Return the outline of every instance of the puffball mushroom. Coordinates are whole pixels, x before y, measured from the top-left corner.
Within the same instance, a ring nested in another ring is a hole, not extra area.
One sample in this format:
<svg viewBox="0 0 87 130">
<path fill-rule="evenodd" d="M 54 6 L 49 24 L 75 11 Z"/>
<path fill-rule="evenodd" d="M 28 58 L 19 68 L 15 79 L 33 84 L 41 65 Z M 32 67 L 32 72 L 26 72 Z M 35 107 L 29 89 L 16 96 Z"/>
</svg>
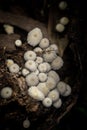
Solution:
<svg viewBox="0 0 87 130">
<path fill-rule="evenodd" d="M 2 87 L 0 94 L 2 98 L 7 99 L 11 97 L 12 95 L 13 90 L 12 89 L 11 87 L 4 87 L 3 89 Z"/>
<path fill-rule="evenodd" d="M 39 46 L 43 49 L 47 48 L 49 45 L 49 40 L 47 38 L 43 38 L 40 42 Z"/>
<path fill-rule="evenodd" d="M 55 28 L 57 32 L 61 32 L 60 33 L 64 31 L 65 30 L 65 26 L 63 24 L 59 23 L 58 23 Z"/>
<path fill-rule="evenodd" d="M 25 128 L 29 128 L 30 126 L 30 121 L 27 119 L 23 121 L 23 127 Z"/>
<path fill-rule="evenodd" d="M 45 73 L 39 73 L 38 77 L 41 82 L 43 82 L 47 80 L 47 74 Z"/>
<path fill-rule="evenodd" d="M 31 60 L 27 60 L 29 61 L 25 62 L 25 68 L 29 69 L 31 71 L 36 71 L 37 67 L 36 63 L 34 62 L 36 61 Z"/>
<path fill-rule="evenodd" d="M 49 91 L 49 90 L 46 85 L 46 82 L 41 83 L 41 81 L 37 86 L 38 89 L 43 93 L 44 93 L 45 96 L 47 96 L 47 95 Z"/>
<path fill-rule="evenodd" d="M 38 76 L 34 73 L 29 73 L 31 74 L 27 75 L 25 79 L 28 86 L 31 87 L 29 86 L 34 86 L 38 84 L 39 82 Z"/>
<path fill-rule="evenodd" d="M 43 62 L 43 58 L 38 56 L 36 58 L 36 63 L 40 64 L 41 63 Z"/>
<path fill-rule="evenodd" d="M 10 66 L 9 67 L 9 71 L 12 73 L 18 73 L 20 68 L 19 69 L 19 65 L 15 63 Z"/>
<path fill-rule="evenodd" d="M 67 7 L 67 2 L 65 1 L 61 1 L 59 4 L 59 9 L 61 10 L 65 10 Z"/>
<path fill-rule="evenodd" d="M 8 68 L 15 63 L 14 62 L 12 59 L 7 59 L 6 62 L 6 64 Z"/>
<path fill-rule="evenodd" d="M 28 94 L 34 99 L 39 100 L 37 101 L 42 101 L 45 97 L 43 93 L 35 86 L 33 86 L 28 89 Z"/>
<path fill-rule="evenodd" d="M 43 35 L 41 31 L 41 29 L 37 28 L 35 28 L 29 32 L 27 38 L 27 40 L 28 44 L 34 47 L 37 46 L 43 37 Z"/>
<path fill-rule="evenodd" d="M 22 75 L 25 76 L 29 74 L 30 73 L 29 70 L 28 70 L 25 68 L 23 68 L 22 71 Z"/>
<path fill-rule="evenodd" d="M 46 107 L 50 107 L 52 104 L 52 100 L 48 97 L 46 97 L 42 102 L 42 104 Z"/>
<path fill-rule="evenodd" d="M 13 34 L 14 32 L 14 27 L 10 25 L 6 24 L 3 25 L 3 26 L 7 34 Z"/>
<path fill-rule="evenodd" d="M 63 59 L 61 57 L 57 56 L 57 58 L 55 58 L 51 64 L 52 69 L 55 70 L 59 70 L 63 65 Z"/>
<path fill-rule="evenodd" d="M 67 86 L 66 88 L 67 84 L 65 82 L 61 81 L 57 84 L 57 88 L 60 94 L 62 95 L 66 92 Z"/>
<path fill-rule="evenodd" d="M 55 89 L 51 91 L 48 93 L 48 96 L 53 102 L 59 99 L 59 92 Z"/>
<path fill-rule="evenodd" d="M 66 88 L 66 90 L 64 94 L 62 95 L 65 96 L 69 96 L 71 93 L 71 88 L 67 83 Z"/>
<path fill-rule="evenodd" d="M 22 41 L 18 39 L 18 40 L 15 41 L 15 45 L 18 47 L 22 46 Z"/>
<path fill-rule="evenodd" d="M 24 53 L 24 60 L 27 60 L 25 61 L 30 60 L 35 60 L 36 58 L 36 53 L 32 51 L 28 51 Z"/>
<path fill-rule="evenodd" d="M 41 72 L 46 72 L 47 71 L 47 67 L 45 63 L 44 62 L 38 65 L 38 70 Z"/>
<path fill-rule="evenodd" d="M 56 83 L 54 79 L 52 77 L 48 77 L 47 82 L 46 80 L 46 85 L 49 90 L 51 90 L 56 87 Z"/>
<path fill-rule="evenodd" d="M 62 100 L 60 99 L 57 100 L 59 101 L 54 102 L 53 105 L 55 108 L 60 108 L 62 104 Z"/>
<path fill-rule="evenodd" d="M 64 25 L 67 25 L 69 23 L 69 19 L 67 17 L 63 17 L 60 19 L 60 23 Z"/>
</svg>

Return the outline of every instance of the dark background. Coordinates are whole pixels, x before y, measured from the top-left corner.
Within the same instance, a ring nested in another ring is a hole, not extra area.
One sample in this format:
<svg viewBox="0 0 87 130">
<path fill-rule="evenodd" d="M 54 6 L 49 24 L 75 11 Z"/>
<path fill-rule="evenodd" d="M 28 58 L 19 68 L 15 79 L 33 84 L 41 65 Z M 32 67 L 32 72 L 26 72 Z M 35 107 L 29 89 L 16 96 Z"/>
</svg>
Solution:
<svg viewBox="0 0 87 130">
<path fill-rule="evenodd" d="M 81 30 L 82 41 L 79 46 L 79 50 L 81 59 L 82 67 L 82 72 L 81 87 L 79 95 L 79 97 L 76 104 L 66 116 L 60 121 L 59 125 L 55 126 L 56 127 L 52 130 L 68 130 L 79 129 L 83 130 L 87 129 L 87 7 L 86 2 L 82 0 L 71 0 L 71 3 L 76 2 L 76 4 L 78 4 L 80 8 L 79 9 L 79 14 Z M 48 18 L 48 14 L 45 14 L 47 15 L 42 17 L 42 16 L 39 11 L 40 10 L 43 8 L 45 8 L 46 13 L 48 11 L 46 7 L 43 6 L 44 0 L 0 0 L 0 7 L 1 11 L 2 9 L 6 11 L 7 10 L 12 10 L 13 7 L 20 9 L 19 7 L 21 6 L 23 8 L 22 13 L 27 12 L 26 15 L 28 15 L 34 18 L 37 18 L 37 20 L 40 15 L 43 22 L 44 17 Z M 53 3 L 54 5 L 57 0 L 55 0 L 55 2 L 52 0 L 48 0 L 49 4 L 52 6 Z M 73 4 L 72 5 L 73 7 Z"/>
</svg>

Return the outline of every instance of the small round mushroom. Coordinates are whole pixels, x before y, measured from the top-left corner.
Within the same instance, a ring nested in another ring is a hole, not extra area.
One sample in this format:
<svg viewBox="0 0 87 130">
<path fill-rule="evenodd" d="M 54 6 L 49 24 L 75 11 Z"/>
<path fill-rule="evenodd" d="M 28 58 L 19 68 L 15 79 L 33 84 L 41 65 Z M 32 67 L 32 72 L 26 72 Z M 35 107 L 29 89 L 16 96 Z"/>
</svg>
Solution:
<svg viewBox="0 0 87 130">
<path fill-rule="evenodd" d="M 15 63 L 10 66 L 9 67 L 9 71 L 12 73 L 18 73 L 20 69 L 18 64 Z"/>
<path fill-rule="evenodd" d="M 39 83 L 37 86 L 38 89 L 43 93 L 44 93 L 45 96 L 47 96 L 47 95 L 49 91 L 49 90 L 46 85 L 46 82 L 42 82 L 44 83 Z"/>
<path fill-rule="evenodd" d="M 53 105 L 55 108 L 60 108 L 62 104 L 62 100 L 60 99 L 57 100 L 59 101 L 54 102 Z"/>
<path fill-rule="evenodd" d="M 43 55 L 44 61 L 47 62 L 52 62 L 57 56 L 55 51 L 53 51 L 49 48 L 47 49 L 46 50 L 46 51 Z"/>
<path fill-rule="evenodd" d="M 42 102 L 42 104 L 46 107 L 50 107 L 52 104 L 52 100 L 48 97 L 46 97 Z"/>
<path fill-rule="evenodd" d="M 37 67 L 36 63 L 34 63 L 36 62 L 32 60 L 28 60 L 25 64 L 25 68 L 29 69 L 31 71 L 36 71 Z"/>
<path fill-rule="evenodd" d="M 40 64 L 39 63 L 38 69 L 39 71 L 44 73 L 45 72 L 47 71 L 47 67 L 45 63 L 44 62 Z"/>
<path fill-rule="evenodd" d="M 60 94 L 63 95 L 65 93 L 67 86 L 66 88 L 67 84 L 65 82 L 61 81 L 57 84 L 57 88 Z"/>
<path fill-rule="evenodd" d="M 55 89 L 51 91 L 48 93 L 48 96 L 53 102 L 58 100 L 59 98 L 59 92 Z"/>
<path fill-rule="evenodd" d="M 43 36 L 41 29 L 37 28 L 35 28 L 29 32 L 27 38 L 27 40 L 28 44 L 34 47 L 38 45 L 41 40 Z"/>
<path fill-rule="evenodd" d="M 38 76 L 34 73 L 30 73 L 32 74 L 27 75 L 25 79 L 28 86 L 34 86 L 38 84 L 39 82 Z"/>
<path fill-rule="evenodd" d="M 62 32 L 65 30 L 65 26 L 63 24 L 59 23 L 56 25 L 56 31 L 61 33 Z"/>
<path fill-rule="evenodd" d="M 37 54 L 37 53 L 41 53 L 41 55 L 43 51 L 40 47 L 36 47 L 36 49 L 35 47 L 33 51 Z"/>
<path fill-rule="evenodd" d="M 15 63 L 14 62 L 12 59 L 7 59 L 6 62 L 6 64 L 8 68 Z"/>
<path fill-rule="evenodd" d="M 14 32 L 14 27 L 10 25 L 6 24 L 3 25 L 3 26 L 7 34 L 13 34 Z"/>
<path fill-rule="evenodd" d="M 15 45 L 18 47 L 21 47 L 22 45 L 22 41 L 18 39 L 18 40 L 15 41 Z"/>
<path fill-rule="evenodd" d="M 46 80 L 46 85 L 49 90 L 51 90 L 56 87 L 56 83 L 54 79 L 52 77 L 48 77 L 47 82 Z"/>
<path fill-rule="evenodd" d="M 43 58 L 38 56 L 36 58 L 36 63 L 40 64 L 41 63 L 43 62 Z"/>
<path fill-rule="evenodd" d="M 27 119 L 23 121 L 23 127 L 25 128 L 29 128 L 30 126 L 30 121 Z"/>
<path fill-rule="evenodd" d="M 64 94 L 62 95 L 65 96 L 69 96 L 71 93 L 71 89 L 70 85 L 67 84 L 66 86 L 66 90 Z"/>
<path fill-rule="evenodd" d="M 33 86 L 28 89 L 28 94 L 34 99 L 39 100 L 37 101 L 42 101 L 45 97 L 43 93 L 35 86 Z"/>
<path fill-rule="evenodd" d="M 29 70 L 28 70 L 25 68 L 23 68 L 22 71 L 22 75 L 25 76 L 29 74 L 30 73 Z"/>
<path fill-rule="evenodd" d="M 69 23 L 69 19 L 67 17 L 63 17 L 60 19 L 60 23 L 64 25 L 67 25 Z"/>
<path fill-rule="evenodd" d="M 39 73 L 39 75 L 38 76 L 40 81 L 43 82 L 47 80 L 47 74 L 45 73 Z"/>
<path fill-rule="evenodd" d="M 65 10 L 67 7 L 68 6 L 66 1 L 61 1 L 59 4 L 59 9 L 61 10 Z"/>
<path fill-rule="evenodd" d="M 49 45 L 49 40 L 47 38 L 43 38 L 40 42 L 39 46 L 43 49 L 47 48 Z"/>
<path fill-rule="evenodd" d="M 4 87 L 3 89 L 2 87 L 0 94 L 2 98 L 7 99 L 11 97 L 12 95 L 13 90 L 12 89 L 11 87 Z"/>
<path fill-rule="evenodd" d="M 24 60 L 27 60 L 25 61 L 30 60 L 35 60 L 36 58 L 36 53 L 33 51 L 26 51 L 24 54 Z"/>
</svg>

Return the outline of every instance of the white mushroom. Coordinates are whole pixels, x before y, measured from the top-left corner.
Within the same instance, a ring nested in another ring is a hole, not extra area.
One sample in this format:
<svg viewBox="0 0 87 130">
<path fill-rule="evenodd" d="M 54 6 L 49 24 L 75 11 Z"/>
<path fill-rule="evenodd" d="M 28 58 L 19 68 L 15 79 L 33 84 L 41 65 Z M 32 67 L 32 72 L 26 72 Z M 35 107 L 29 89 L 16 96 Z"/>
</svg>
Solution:
<svg viewBox="0 0 87 130">
<path fill-rule="evenodd" d="M 67 7 L 67 2 L 65 1 L 61 1 L 59 4 L 60 11 L 61 10 L 65 10 Z"/>
<path fill-rule="evenodd" d="M 29 60 L 35 60 L 36 58 L 36 53 L 32 51 L 28 51 L 24 53 L 24 58 L 26 61 Z"/>
<path fill-rule="evenodd" d="M 10 66 L 9 67 L 9 71 L 12 73 L 18 73 L 20 68 L 19 69 L 19 65 L 15 63 Z"/>
<path fill-rule="evenodd" d="M 51 91 L 48 93 L 48 96 L 53 102 L 58 100 L 59 98 L 59 92 L 55 89 Z"/>
<path fill-rule="evenodd" d="M 43 82 L 47 80 L 47 74 L 45 73 L 39 73 L 39 75 L 38 76 L 40 81 Z"/>
<path fill-rule="evenodd" d="M 50 72 L 49 70 L 48 76 L 53 78 L 57 84 L 59 82 L 60 78 L 58 74 L 59 73 L 54 72 L 56 71 L 51 70 Z"/>
<path fill-rule="evenodd" d="M 34 47 L 38 45 L 41 40 L 43 36 L 41 30 L 39 28 L 35 28 L 29 32 L 27 38 L 27 40 L 28 44 Z"/>
<path fill-rule="evenodd" d="M 25 68 L 29 69 L 31 71 L 36 71 L 37 67 L 36 63 L 34 63 L 36 62 L 32 60 L 28 60 L 25 64 Z"/>
<path fill-rule="evenodd" d="M 46 107 L 50 107 L 52 104 L 52 100 L 48 97 L 46 97 L 42 102 L 42 104 Z"/>
<path fill-rule="evenodd" d="M 69 23 L 69 19 L 67 17 L 63 17 L 60 19 L 60 23 L 64 25 L 67 25 Z"/>
<path fill-rule="evenodd" d="M 51 66 L 53 70 L 59 70 L 63 65 L 63 59 L 61 57 L 57 56 L 57 58 L 53 60 L 52 64 L 51 65 Z"/>
<path fill-rule="evenodd" d="M 8 68 L 15 63 L 14 62 L 12 59 L 7 59 L 6 62 L 6 64 Z"/>
<path fill-rule="evenodd" d="M 60 94 L 62 95 L 66 92 L 67 86 L 66 88 L 67 84 L 65 82 L 61 81 L 57 84 L 57 88 Z"/>
<path fill-rule="evenodd" d="M 55 28 L 56 28 L 56 31 L 60 32 L 60 33 L 64 31 L 65 30 L 65 26 L 63 24 L 59 23 L 58 23 Z"/>
<path fill-rule="evenodd" d="M 43 51 L 40 47 L 36 47 L 36 49 L 35 47 L 33 51 L 36 53 L 41 53 L 41 55 Z"/>
<path fill-rule="evenodd" d="M 10 25 L 6 24 L 3 25 L 3 26 L 7 34 L 13 34 L 14 32 L 14 27 Z"/>
<path fill-rule="evenodd" d="M 25 76 L 29 74 L 30 73 L 29 70 L 28 70 L 25 68 L 23 68 L 22 71 L 22 75 Z"/>
<path fill-rule="evenodd" d="M 46 51 L 43 55 L 44 61 L 48 62 L 52 62 L 57 56 L 55 51 L 50 50 L 46 50 Z"/>
<path fill-rule="evenodd" d="M 43 38 L 40 42 L 39 46 L 43 49 L 47 48 L 49 45 L 49 40 L 47 38 Z"/>
<path fill-rule="evenodd" d="M 71 88 L 67 83 L 66 88 L 66 90 L 64 94 L 62 95 L 65 96 L 69 96 L 71 93 Z"/>
<path fill-rule="evenodd" d="M 39 83 L 37 86 L 38 89 L 43 93 L 44 93 L 45 96 L 47 96 L 47 95 L 49 91 L 49 90 L 46 85 L 46 82 L 42 82 L 44 83 Z"/>
<path fill-rule="evenodd" d="M 12 96 L 12 92 L 13 92 L 12 88 L 8 87 L 4 87 L 3 89 L 2 87 L 0 94 L 2 98 L 7 99 L 11 97 Z"/>
<path fill-rule="evenodd" d="M 27 119 L 23 121 L 23 127 L 25 128 L 29 128 L 30 126 L 30 121 Z"/>
<path fill-rule="evenodd" d="M 44 95 L 37 87 L 33 86 L 28 89 L 28 93 L 32 98 L 37 100 L 40 101 L 41 101 L 45 98 Z"/>
<path fill-rule="evenodd" d="M 60 108 L 62 104 L 62 100 L 60 99 L 57 100 L 59 101 L 54 102 L 53 105 L 55 108 Z"/>
<path fill-rule="evenodd" d="M 56 87 L 56 83 L 54 79 L 52 77 L 48 77 L 47 82 L 46 80 L 46 85 L 49 90 L 51 90 Z"/>
<path fill-rule="evenodd" d="M 40 72 L 46 72 L 47 71 L 47 67 L 45 63 L 44 62 L 40 64 L 39 64 L 38 68 Z"/>
<path fill-rule="evenodd" d="M 18 40 L 15 41 L 15 45 L 18 47 L 22 46 L 22 41 L 18 39 Z"/>
<path fill-rule="evenodd" d="M 30 73 L 32 74 L 27 75 L 25 79 L 28 86 L 34 86 L 38 84 L 39 82 L 38 76 L 34 73 Z"/>
<path fill-rule="evenodd" d="M 36 58 L 36 63 L 40 64 L 41 63 L 43 62 L 43 58 L 38 56 Z"/>
</svg>

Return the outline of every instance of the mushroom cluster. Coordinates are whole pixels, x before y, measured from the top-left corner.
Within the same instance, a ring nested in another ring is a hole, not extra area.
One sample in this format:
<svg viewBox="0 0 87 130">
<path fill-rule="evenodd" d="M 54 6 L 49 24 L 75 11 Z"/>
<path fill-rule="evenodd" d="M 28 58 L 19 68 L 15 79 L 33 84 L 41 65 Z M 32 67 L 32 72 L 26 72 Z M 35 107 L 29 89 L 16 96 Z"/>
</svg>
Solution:
<svg viewBox="0 0 87 130">
<path fill-rule="evenodd" d="M 28 89 L 27 91 L 29 96 L 38 101 L 41 101 L 42 103 L 45 107 L 49 107 L 53 105 L 56 108 L 60 108 L 62 104 L 62 100 L 61 98 L 62 96 L 65 97 L 70 95 L 71 93 L 71 88 L 68 84 L 63 81 L 60 80 L 60 75 L 55 71 L 58 70 L 62 67 L 64 62 L 62 58 L 58 55 L 58 46 L 55 44 L 50 44 L 50 43 L 49 39 L 43 37 L 43 34 L 40 28 L 35 28 L 29 32 L 27 38 L 27 43 L 34 48 L 31 50 L 27 50 L 24 54 L 23 58 L 25 62 L 24 61 L 24 66 L 21 70 L 21 74 L 24 78 L 27 85 Z M 20 68 L 19 67 L 12 59 L 8 59 L 6 62 L 9 69 L 10 73 L 18 73 Z"/>
</svg>

